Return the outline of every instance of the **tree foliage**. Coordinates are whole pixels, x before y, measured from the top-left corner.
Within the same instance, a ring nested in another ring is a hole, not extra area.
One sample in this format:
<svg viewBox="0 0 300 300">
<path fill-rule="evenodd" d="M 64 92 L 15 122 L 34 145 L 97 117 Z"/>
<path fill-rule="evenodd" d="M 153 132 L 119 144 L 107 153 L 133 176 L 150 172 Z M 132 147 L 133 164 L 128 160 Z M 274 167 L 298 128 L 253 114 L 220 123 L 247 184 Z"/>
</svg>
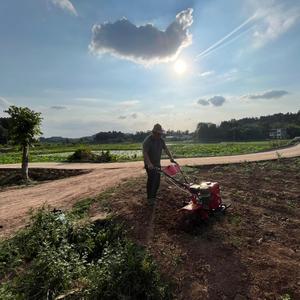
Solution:
<svg viewBox="0 0 300 300">
<path fill-rule="evenodd" d="M 195 133 L 194 138 L 202 142 L 231 141 L 239 141 L 262 140 L 268 139 L 270 130 L 276 128 L 282 128 L 286 129 L 288 139 L 296 136 L 300 136 L 300 111 L 297 113 L 287 113 L 285 114 L 281 113 L 268 116 L 264 116 L 257 118 L 244 118 L 239 120 L 233 119 L 229 121 L 224 121 L 218 126 L 212 123 L 198 123 Z"/>
<path fill-rule="evenodd" d="M 10 119 L 8 118 L 0 118 L 0 144 L 7 144 L 8 140 L 8 132 Z"/>
<path fill-rule="evenodd" d="M 13 143 L 19 145 L 23 146 L 27 145 L 29 146 L 33 144 L 42 133 L 40 127 L 42 119 L 41 113 L 33 111 L 26 107 L 10 106 L 6 112 L 10 115 L 9 138 Z"/>
<path fill-rule="evenodd" d="M 10 115 L 9 130 L 9 139 L 15 144 L 21 146 L 22 154 L 22 176 L 25 182 L 29 182 L 28 168 L 29 156 L 29 147 L 36 141 L 38 136 L 42 134 L 40 127 L 42 119 L 41 113 L 35 112 L 26 107 L 10 106 L 6 112 Z"/>
</svg>

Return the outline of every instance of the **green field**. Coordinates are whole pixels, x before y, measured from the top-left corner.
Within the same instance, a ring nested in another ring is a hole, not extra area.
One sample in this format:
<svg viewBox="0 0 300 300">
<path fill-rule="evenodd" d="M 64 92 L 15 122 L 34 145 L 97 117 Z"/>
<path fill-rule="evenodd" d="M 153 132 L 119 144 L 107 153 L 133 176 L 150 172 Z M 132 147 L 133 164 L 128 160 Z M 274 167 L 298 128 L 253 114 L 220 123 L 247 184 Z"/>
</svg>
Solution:
<svg viewBox="0 0 300 300">
<path fill-rule="evenodd" d="M 47 145 L 48 144 L 36 145 L 30 152 L 30 162 L 61 162 L 66 161 L 68 156 L 72 154 L 77 149 L 87 147 L 96 153 L 109 150 L 114 156 L 116 161 L 124 161 L 141 160 L 142 158 L 141 143 L 136 143 L 128 144 L 127 142 L 118 144 L 76 145 L 59 145 L 55 144 Z M 169 144 L 169 148 L 176 158 L 185 157 L 197 157 L 212 156 L 233 155 L 258 152 L 277 148 L 288 144 L 288 140 L 282 140 L 278 141 L 267 141 L 245 142 L 234 142 L 212 143 L 200 144 L 202 143 L 193 143 L 173 142 Z M 0 146 L 0 164 L 18 163 L 21 162 L 21 152 L 15 147 Z"/>
</svg>

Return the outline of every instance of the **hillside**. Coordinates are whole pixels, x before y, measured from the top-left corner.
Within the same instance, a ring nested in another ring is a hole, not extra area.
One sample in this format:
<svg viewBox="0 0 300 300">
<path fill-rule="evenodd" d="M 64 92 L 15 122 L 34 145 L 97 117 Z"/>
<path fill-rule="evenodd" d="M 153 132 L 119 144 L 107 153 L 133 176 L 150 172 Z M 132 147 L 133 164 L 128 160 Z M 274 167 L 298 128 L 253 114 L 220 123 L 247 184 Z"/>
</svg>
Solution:
<svg viewBox="0 0 300 300">
<path fill-rule="evenodd" d="M 296 113 L 285 113 L 287 114 L 280 113 L 272 115 L 252 118 L 234 119 L 228 121 L 224 121 L 219 125 L 212 123 L 199 123 L 195 132 L 195 138 L 200 141 L 204 142 L 217 141 L 238 141 L 261 140 L 270 139 L 270 131 L 273 129 L 281 129 L 283 133 L 283 138 L 293 138 L 300 135 L 300 110 Z"/>
</svg>

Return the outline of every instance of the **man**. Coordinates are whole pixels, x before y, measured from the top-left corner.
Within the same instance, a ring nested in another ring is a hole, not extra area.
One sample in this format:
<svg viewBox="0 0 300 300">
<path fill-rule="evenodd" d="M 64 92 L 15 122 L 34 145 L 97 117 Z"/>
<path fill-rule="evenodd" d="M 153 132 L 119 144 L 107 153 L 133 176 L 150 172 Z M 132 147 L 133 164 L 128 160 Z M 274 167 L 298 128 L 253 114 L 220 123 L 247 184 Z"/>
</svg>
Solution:
<svg viewBox="0 0 300 300">
<path fill-rule="evenodd" d="M 152 133 L 144 140 L 143 145 L 143 152 L 145 168 L 148 176 L 147 185 L 147 196 L 148 200 L 151 204 L 155 201 L 158 188 L 160 184 L 160 174 L 157 170 L 157 168 L 160 168 L 160 163 L 162 151 L 163 149 L 170 159 L 171 162 L 175 162 L 169 150 L 166 145 L 164 140 L 162 138 L 163 130 L 161 124 L 155 124 L 153 128 Z"/>
</svg>

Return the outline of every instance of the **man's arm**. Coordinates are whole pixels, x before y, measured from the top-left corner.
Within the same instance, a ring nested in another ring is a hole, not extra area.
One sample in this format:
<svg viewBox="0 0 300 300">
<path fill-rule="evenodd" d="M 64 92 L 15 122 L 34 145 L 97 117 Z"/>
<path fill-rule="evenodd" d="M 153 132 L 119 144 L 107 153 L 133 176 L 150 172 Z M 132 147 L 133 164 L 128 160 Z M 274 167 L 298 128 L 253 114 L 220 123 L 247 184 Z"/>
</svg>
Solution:
<svg viewBox="0 0 300 300">
<path fill-rule="evenodd" d="M 165 149 L 164 147 L 165 152 L 169 158 L 171 162 L 175 162 L 175 161 L 172 154 L 169 150 L 167 146 L 166 145 L 165 143 Z"/>
<path fill-rule="evenodd" d="M 149 148 L 149 139 L 146 138 L 143 143 L 143 151 L 144 161 L 146 165 L 149 169 L 153 169 L 154 167 L 152 163 L 148 154 Z"/>
<path fill-rule="evenodd" d="M 143 154 L 144 158 L 146 164 L 149 169 L 153 169 L 154 167 L 150 160 L 149 156 L 147 152 L 148 151 L 143 150 Z"/>
</svg>

